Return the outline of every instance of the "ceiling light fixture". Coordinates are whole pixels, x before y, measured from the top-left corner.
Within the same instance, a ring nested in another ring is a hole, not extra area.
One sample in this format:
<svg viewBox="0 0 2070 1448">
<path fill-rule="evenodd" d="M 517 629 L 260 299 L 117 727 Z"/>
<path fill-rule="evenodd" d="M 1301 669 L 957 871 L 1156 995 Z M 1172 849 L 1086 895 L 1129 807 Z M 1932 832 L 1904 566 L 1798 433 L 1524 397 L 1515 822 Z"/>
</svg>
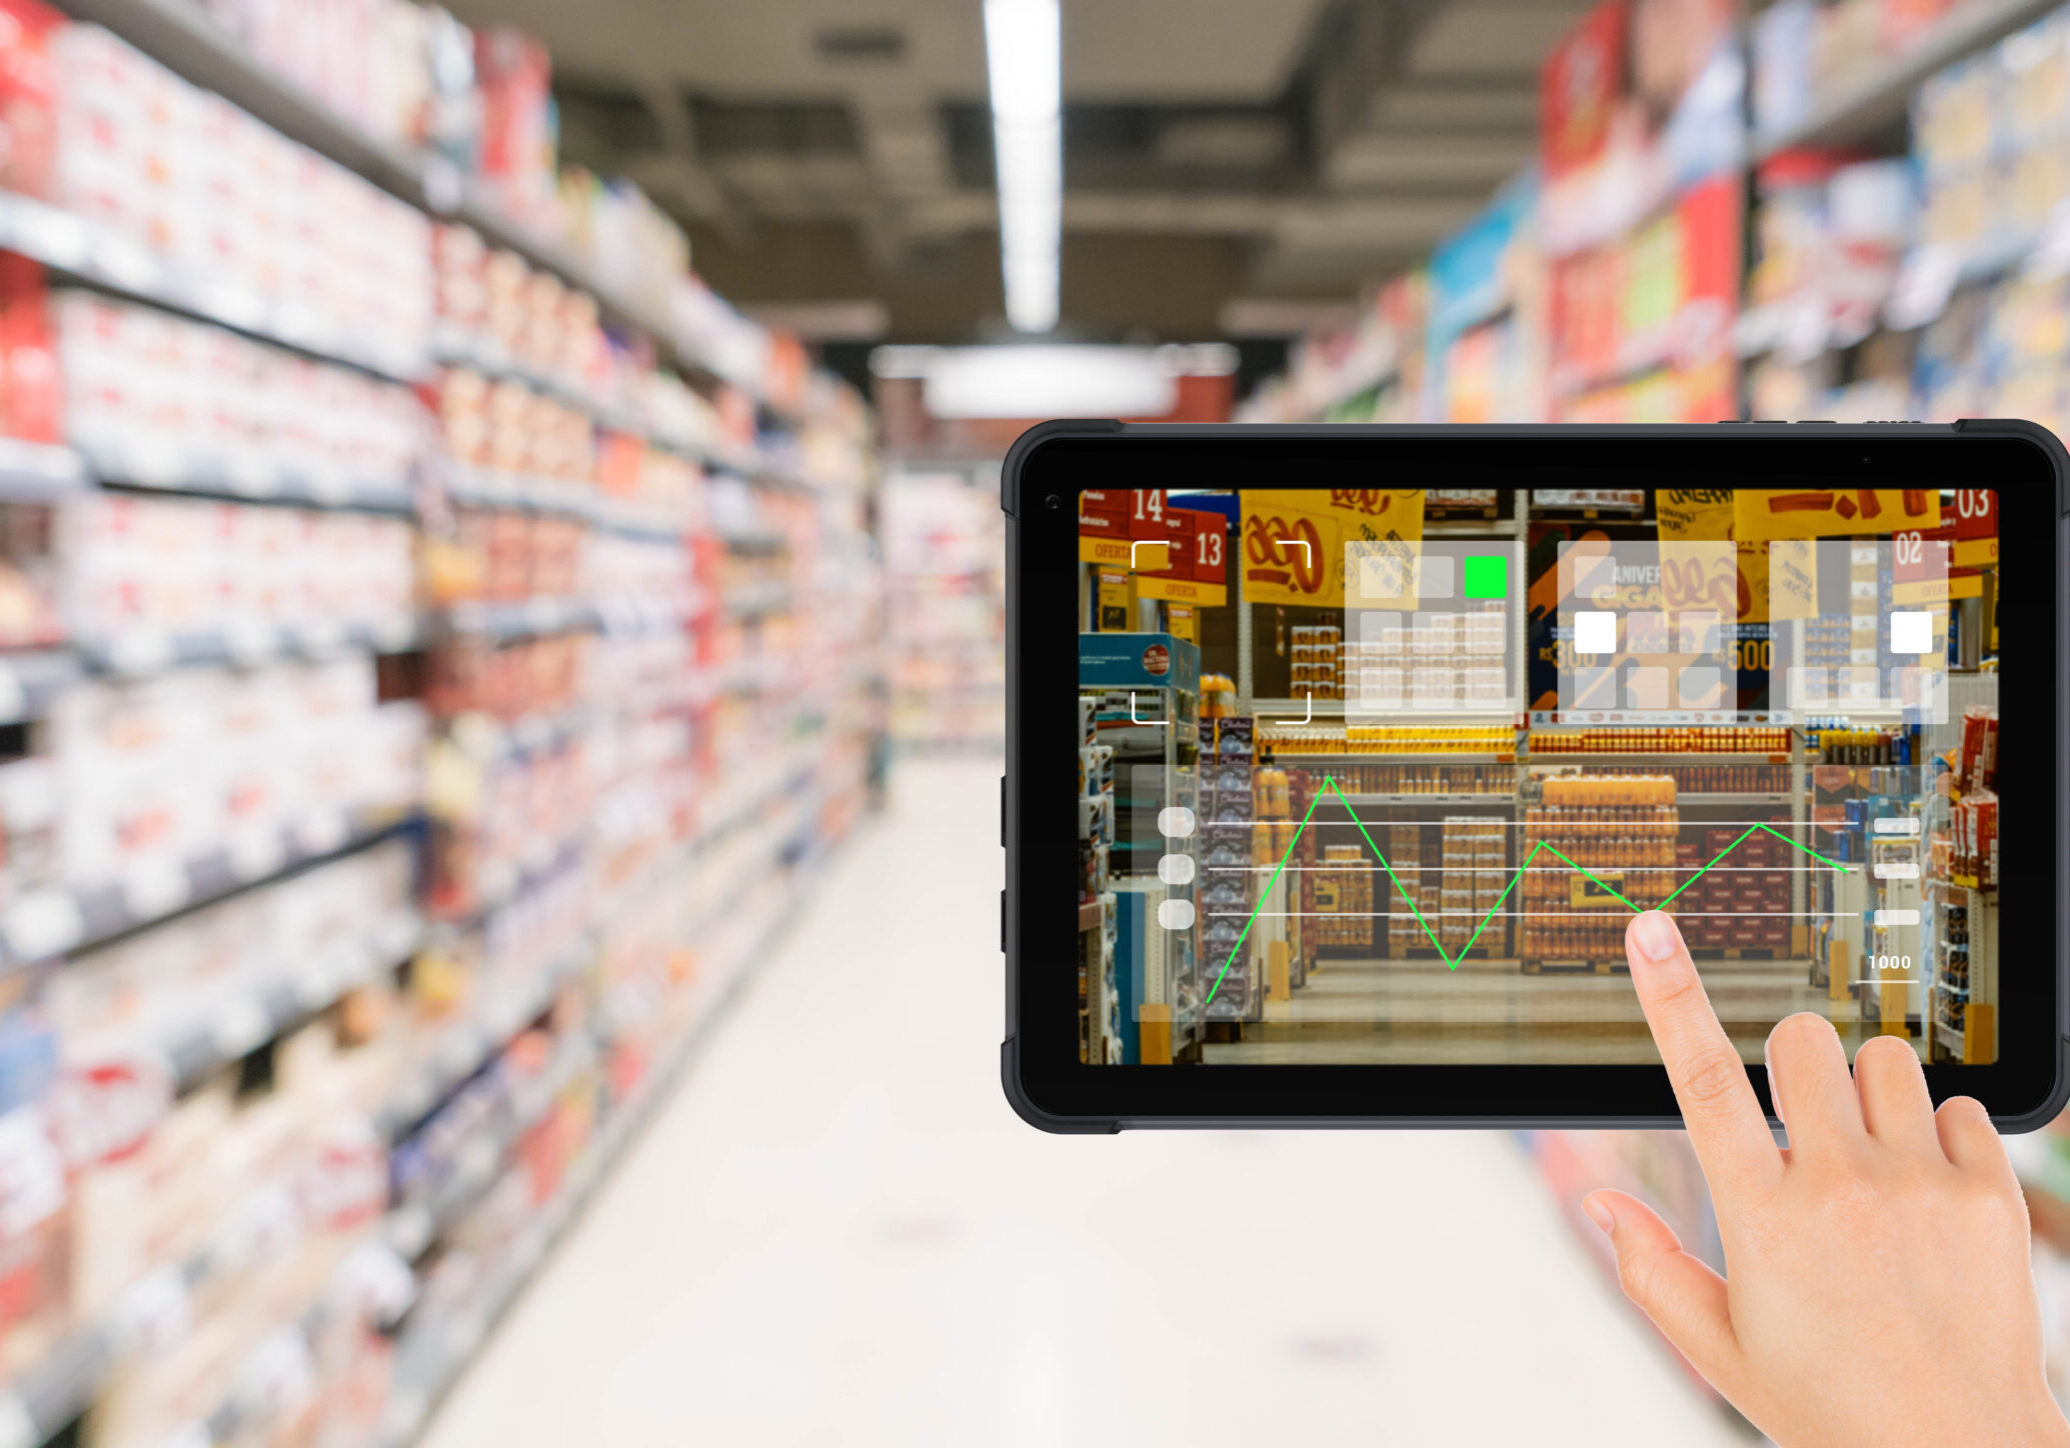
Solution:
<svg viewBox="0 0 2070 1448">
<path fill-rule="evenodd" d="M 995 144 L 1003 278 L 1008 320 L 1020 332 L 1048 332 L 1056 326 L 1059 315 L 1060 251 L 1062 216 L 1061 47 L 1059 0 L 984 0 L 989 87 Z"/>
</svg>

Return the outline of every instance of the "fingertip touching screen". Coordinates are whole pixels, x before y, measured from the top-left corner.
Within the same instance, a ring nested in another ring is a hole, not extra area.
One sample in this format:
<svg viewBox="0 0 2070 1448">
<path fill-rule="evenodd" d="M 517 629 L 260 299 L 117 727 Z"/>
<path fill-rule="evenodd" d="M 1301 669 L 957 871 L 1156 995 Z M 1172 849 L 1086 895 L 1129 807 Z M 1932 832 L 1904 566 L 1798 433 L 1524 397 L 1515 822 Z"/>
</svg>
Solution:
<svg viewBox="0 0 2070 1448">
<path fill-rule="evenodd" d="M 1734 1045 L 1755 1064 L 1774 1023 L 1797 1010 L 1827 1015 L 1851 1048 L 1874 1034 L 1900 1036 L 1930 1065 L 1998 1061 L 1998 494 L 1990 489 L 1479 489 L 1082 491 L 1078 498 L 1078 1060 L 1089 1065 L 1645 1065 L 1659 1061 L 1625 972 L 1624 926 L 1643 909 L 1674 915 Z"/>
</svg>

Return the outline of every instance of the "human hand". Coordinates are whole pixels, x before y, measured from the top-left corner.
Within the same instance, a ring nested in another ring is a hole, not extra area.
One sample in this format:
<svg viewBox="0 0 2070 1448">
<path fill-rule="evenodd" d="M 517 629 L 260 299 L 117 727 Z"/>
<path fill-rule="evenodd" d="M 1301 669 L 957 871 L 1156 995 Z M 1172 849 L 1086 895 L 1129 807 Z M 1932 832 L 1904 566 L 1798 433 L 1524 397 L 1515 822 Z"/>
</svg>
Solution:
<svg viewBox="0 0 2070 1448">
<path fill-rule="evenodd" d="M 1791 1146 L 1780 1150 L 1671 917 L 1648 911 L 1631 922 L 1625 939 L 1633 980 L 1712 1195 L 1729 1272 L 1724 1279 L 1688 1252 L 1656 1213 L 1625 1192 L 1597 1191 L 1583 1206 L 1612 1239 L 1624 1290 L 1705 1378 L 1782 1448 L 1985 1448 L 2070 1445 L 2070 1428 L 2045 1384 L 2040 1317 L 2031 1275 L 2026 1207 L 2006 1152 L 1980 1103 L 1953 1097 L 1934 1111 L 1916 1052 L 1902 1039 L 1877 1037 L 1858 1049 L 1851 1082 L 1844 1048 L 1829 1021 L 1811 1013 L 1795 1014 L 1776 1025 L 1766 1045 L 1771 1089 Z"/>
</svg>

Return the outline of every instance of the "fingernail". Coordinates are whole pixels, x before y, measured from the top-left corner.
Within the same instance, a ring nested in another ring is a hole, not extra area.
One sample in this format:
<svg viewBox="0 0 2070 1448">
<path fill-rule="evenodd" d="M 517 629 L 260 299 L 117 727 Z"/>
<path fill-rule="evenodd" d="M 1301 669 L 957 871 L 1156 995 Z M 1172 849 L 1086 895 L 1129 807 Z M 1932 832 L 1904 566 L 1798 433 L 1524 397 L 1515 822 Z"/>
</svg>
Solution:
<svg viewBox="0 0 2070 1448">
<path fill-rule="evenodd" d="M 1673 956 L 1680 944 L 1679 934 L 1670 917 L 1659 911 L 1647 911 L 1637 916 L 1630 927 L 1630 932 L 1643 955 L 1656 962 L 1666 961 Z"/>
<path fill-rule="evenodd" d="M 1614 1233 L 1615 1223 L 1614 1216 L 1606 1203 L 1598 1197 L 1592 1196 L 1585 1199 L 1582 1205 L 1587 1215 L 1606 1235 Z"/>
</svg>

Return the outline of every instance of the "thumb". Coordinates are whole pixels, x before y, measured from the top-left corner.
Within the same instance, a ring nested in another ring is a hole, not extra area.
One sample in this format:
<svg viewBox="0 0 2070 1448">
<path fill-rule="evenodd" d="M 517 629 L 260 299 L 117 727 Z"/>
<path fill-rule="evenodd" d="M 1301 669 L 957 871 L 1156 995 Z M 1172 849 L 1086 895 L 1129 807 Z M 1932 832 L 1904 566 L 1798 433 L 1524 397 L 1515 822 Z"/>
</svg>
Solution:
<svg viewBox="0 0 2070 1448">
<path fill-rule="evenodd" d="M 1738 1360 L 1738 1347 L 1730 1319 L 1726 1281 L 1707 1264 L 1683 1250 L 1675 1232 L 1648 1206 L 1626 1193 L 1604 1189 L 1585 1198 L 1582 1206 L 1592 1220 L 1609 1235 L 1616 1257 L 1620 1287 L 1704 1377 L 1729 1396 L 1728 1380 Z"/>
</svg>

